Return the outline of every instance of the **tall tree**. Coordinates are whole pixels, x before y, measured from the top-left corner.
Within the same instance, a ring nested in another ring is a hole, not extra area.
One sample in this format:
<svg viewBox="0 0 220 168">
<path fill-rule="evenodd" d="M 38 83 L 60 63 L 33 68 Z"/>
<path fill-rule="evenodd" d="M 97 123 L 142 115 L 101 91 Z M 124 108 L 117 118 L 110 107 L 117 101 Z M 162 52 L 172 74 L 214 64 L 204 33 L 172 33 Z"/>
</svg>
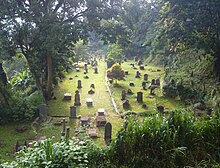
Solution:
<svg viewBox="0 0 220 168">
<path fill-rule="evenodd" d="M 28 61 L 29 67 L 36 81 L 38 88 L 42 90 L 46 99 L 50 99 L 52 90 L 52 82 L 55 66 L 59 63 L 58 58 L 63 55 L 66 55 L 67 52 L 72 45 L 81 39 L 86 39 L 88 36 L 88 32 L 98 27 L 101 20 L 111 18 L 117 12 L 112 12 L 119 1 L 111 0 L 98 1 L 96 0 L 76 0 L 78 1 L 67 0 L 9 0 L 2 3 L 5 8 L 10 8 L 10 12 L 6 16 L 5 21 L 8 21 L 7 28 L 10 32 L 11 38 L 18 51 L 22 52 Z"/>
</svg>

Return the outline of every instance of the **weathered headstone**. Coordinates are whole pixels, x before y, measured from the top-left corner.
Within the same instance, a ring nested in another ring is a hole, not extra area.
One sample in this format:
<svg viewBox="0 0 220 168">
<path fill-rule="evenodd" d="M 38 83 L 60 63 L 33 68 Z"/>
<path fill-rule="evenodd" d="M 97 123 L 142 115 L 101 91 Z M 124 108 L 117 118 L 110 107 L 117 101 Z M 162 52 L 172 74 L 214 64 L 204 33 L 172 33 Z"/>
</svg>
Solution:
<svg viewBox="0 0 220 168">
<path fill-rule="evenodd" d="M 70 137 L 70 127 L 67 127 L 66 129 L 65 138 L 66 142 L 68 142 Z"/>
<path fill-rule="evenodd" d="M 37 109 L 38 109 L 39 115 L 41 121 L 46 121 L 47 120 L 48 112 L 49 114 L 49 109 L 47 104 L 43 104 L 39 105 Z"/>
<path fill-rule="evenodd" d="M 132 90 L 130 89 L 129 89 L 127 90 L 127 94 L 131 94 L 129 95 L 133 94 Z"/>
<path fill-rule="evenodd" d="M 124 100 L 122 106 L 123 104 L 123 108 L 126 109 L 130 107 L 130 105 L 129 100 Z"/>
<path fill-rule="evenodd" d="M 95 85 L 93 84 L 91 84 L 90 87 L 91 88 L 95 89 Z"/>
<path fill-rule="evenodd" d="M 144 74 L 144 80 L 147 81 L 148 81 L 148 74 Z"/>
<path fill-rule="evenodd" d="M 86 98 L 86 103 L 88 107 L 92 107 L 93 105 L 93 99 L 91 98 Z"/>
<path fill-rule="evenodd" d="M 129 86 L 134 86 L 135 85 L 133 81 L 130 81 L 129 84 Z"/>
<path fill-rule="evenodd" d="M 105 128 L 105 133 L 104 138 L 106 142 L 106 143 L 110 143 L 111 142 L 112 134 L 112 127 L 111 123 L 107 122 L 109 123 L 106 123 Z"/>
<path fill-rule="evenodd" d="M 62 121 L 63 128 L 61 132 L 61 136 L 64 136 L 66 131 L 66 122 L 64 118 Z"/>
<path fill-rule="evenodd" d="M 81 105 L 80 100 L 80 94 L 78 90 L 76 90 L 75 93 L 75 99 L 74 106 L 80 106 Z"/>
<path fill-rule="evenodd" d="M 160 79 L 156 79 L 156 85 L 160 85 Z"/>
<path fill-rule="evenodd" d="M 145 70 L 144 65 L 141 65 L 139 66 L 140 70 L 144 70 L 144 68 Z"/>
<path fill-rule="evenodd" d="M 88 92 L 88 94 L 94 94 L 95 92 L 95 91 L 92 87 Z"/>
<path fill-rule="evenodd" d="M 142 107 L 143 109 L 147 109 L 148 108 L 146 104 L 143 104 Z"/>
<path fill-rule="evenodd" d="M 157 106 L 157 110 L 160 112 L 164 112 L 164 106 L 160 105 L 161 106 Z"/>
<path fill-rule="evenodd" d="M 140 72 L 138 71 L 137 70 L 135 78 L 140 78 Z"/>
<path fill-rule="evenodd" d="M 98 72 L 98 68 L 96 66 L 94 69 L 94 73 L 97 74 Z"/>
<path fill-rule="evenodd" d="M 126 90 L 122 90 L 121 97 L 122 97 L 121 100 L 125 100 L 126 98 Z"/>
<path fill-rule="evenodd" d="M 131 68 L 134 68 L 134 63 L 129 64 L 131 65 Z"/>
<path fill-rule="evenodd" d="M 82 88 L 82 84 L 81 80 L 78 80 L 78 84 L 77 87 L 78 89 Z"/>
<path fill-rule="evenodd" d="M 65 93 L 64 96 L 63 100 L 71 100 L 71 96 L 72 98 L 71 93 Z"/>
<path fill-rule="evenodd" d="M 143 92 L 137 92 L 137 101 L 139 102 L 143 102 Z"/>
<path fill-rule="evenodd" d="M 129 75 L 128 70 L 126 70 L 124 71 L 125 75 L 128 75 L 128 73 Z"/>
<path fill-rule="evenodd" d="M 136 55 L 134 58 L 135 63 L 136 62 L 138 61 L 138 57 Z"/>
<path fill-rule="evenodd" d="M 139 66 L 143 63 L 141 59 L 139 59 L 137 63 Z"/>
<path fill-rule="evenodd" d="M 154 85 L 156 85 L 156 80 L 154 79 L 153 78 L 151 84 Z"/>
<path fill-rule="evenodd" d="M 71 106 L 70 109 L 70 117 L 68 118 L 76 118 L 76 106 Z"/>
<path fill-rule="evenodd" d="M 146 82 L 142 82 L 142 87 L 145 91 L 146 87 Z"/>
<path fill-rule="evenodd" d="M 77 72 L 80 72 L 80 68 L 78 66 L 76 69 Z"/>
<path fill-rule="evenodd" d="M 82 116 L 80 120 L 81 122 L 81 126 L 85 126 L 90 125 L 90 117 L 88 116 Z"/>
</svg>

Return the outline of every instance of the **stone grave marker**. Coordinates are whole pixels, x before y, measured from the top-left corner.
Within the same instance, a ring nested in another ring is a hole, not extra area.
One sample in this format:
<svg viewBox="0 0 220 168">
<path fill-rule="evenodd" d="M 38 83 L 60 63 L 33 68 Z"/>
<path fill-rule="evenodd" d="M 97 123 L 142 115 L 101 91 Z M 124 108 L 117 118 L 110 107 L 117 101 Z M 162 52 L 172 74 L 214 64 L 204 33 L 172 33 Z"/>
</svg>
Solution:
<svg viewBox="0 0 220 168">
<path fill-rule="evenodd" d="M 135 85 L 133 81 L 130 81 L 129 84 L 129 86 L 134 86 Z"/>
<path fill-rule="evenodd" d="M 112 127 L 111 122 L 110 124 L 109 122 L 105 124 L 105 133 L 104 138 L 106 142 L 106 143 L 110 143 L 111 142 L 112 134 Z"/>
<path fill-rule="evenodd" d="M 130 107 L 130 105 L 129 100 L 124 100 L 122 106 L 123 104 L 123 108 L 126 109 Z"/>
<path fill-rule="evenodd" d="M 121 100 L 125 100 L 126 98 L 126 90 L 122 90 L 121 97 L 122 97 Z"/>
<path fill-rule="evenodd" d="M 144 68 L 145 70 L 144 65 L 140 65 L 139 68 L 140 70 L 144 70 Z"/>
<path fill-rule="evenodd" d="M 88 94 L 94 94 L 95 92 L 95 91 L 92 87 L 88 92 Z"/>
<path fill-rule="evenodd" d="M 70 136 L 70 127 L 68 127 L 67 126 L 65 135 L 65 139 L 68 143 Z"/>
<path fill-rule="evenodd" d="M 160 105 L 158 107 L 157 105 L 157 110 L 160 112 L 164 112 L 164 108 L 165 110 L 164 106 Z"/>
<path fill-rule="evenodd" d="M 78 89 L 82 88 L 82 84 L 81 80 L 78 80 L 77 84 L 78 83 L 77 87 Z"/>
<path fill-rule="evenodd" d="M 148 74 L 144 74 L 144 80 L 147 81 L 148 81 Z"/>
<path fill-rule="evenodd" d="M 87 107 L 92 107 L 93 105 L 93 99 L 91 98 L 86 98 L 86 101 Z"/>
<path fill-rule="evenodd" d="M 128 89 L 127 92 L 127 94 L 132 95 L 130 94 L 134 94 L 133 93 L 131 89 Z"/>
<path fill-rule="evenodd" d="M 80 72 L 80 68 L 78 67 L 76 67 L 76 71 L 79 72 Z"/>
<path fill-rule="evenodd" d="M 46 121 L 47 119 L 47 117 L 49 113 L 49 109 L 47 104 L 42 104 L 38 106 L 37 110 L 39 113 L 39 119 L 42 121 Z"/>
<path fill-rule="evenodd" d="M 85 126 L 90 125 L 90 117 L 88 116 L 82 116 L 80 120 L 81 122 L 81 126 Z"/>
<path fill-rule="evenodd" d="M 63 100 L 71 100 L 71 96 L 72 98 L 71 93 L 65 93 L 64 96 Z"/>
<path fill-rule="evenodd" d="M 138 71 L 137 70 L 135 78 L 140 78 L 140 72 Z"/>
<path fill-rule="evenodd" d="M 140 58 L 137 63 L 139 66 L 144 63 L 142 61 Z"/>
<path fill-rule="evenodd" d="M 61 132 L 61 136 L 64 136 L 66 131 L 66 122 L 64 118 L 62 121 L 62 124 L 63 128 Z"/>
<path fill-rule="evenodd" d="M 145 91 L 146 89 L 146 82 L 142 82 L 142 87 Z"/>
<path fill-rule="evenodd" d="M 74 106 L 80 106 L 81 105 L 80 100 L 80 94 L 78 90 L 76 90 L 75 93 L 75 99 Z"/>
<path fill-rule="evenodd" d="M 87 135 L 92 138 L 97 138 L 98 136 L 98 132 L 97 134 L 96 128 L 89 128 L 87 131 Z"/>
<path fill-rule="evenodd" d="M 139 102 L 143 102 L 143 92 L 137 92 L 137 101 Z"/>
<path fill-rule="evenodd" d="M 97 74 L 98 74 L 98 68 L 96 66 L 94 69 L 94 73 Z"/>
<path fill-rule="evenodd" d="M 91 88 L 95 89 L 95 85 L 93 84 L 91 84 L 90 87 Z"/>
<path fill-rule="evenodd" d="M 154 79 L 152 79 L 151 85 L 156 85 L 156 80 Z"/>
<path fill-rule="evenodd" d="M 104 108 L 99 108 L 97 113 L 96 114 L 96 123 L 97 127 L 104 126 L 105 126 L 105 125 L 107 121 L 106 122 L 105 112 Z"/>
<path fill-rule="evenodd" d="M 70 106 L 70 114 L 69 118 L 77 118 L 76 115 L 76 106 Z"/>
<path fill-rule="evenodd" d="M 156 85 L 160 85 L 160 79 L 156 79 Z"/>
<path fill-rule="evenodd" d="M 128 70 L 126 70 L 124 71 L 125 75 L 128 75 L 128 73 L 129 75 Z"/>
</svg>

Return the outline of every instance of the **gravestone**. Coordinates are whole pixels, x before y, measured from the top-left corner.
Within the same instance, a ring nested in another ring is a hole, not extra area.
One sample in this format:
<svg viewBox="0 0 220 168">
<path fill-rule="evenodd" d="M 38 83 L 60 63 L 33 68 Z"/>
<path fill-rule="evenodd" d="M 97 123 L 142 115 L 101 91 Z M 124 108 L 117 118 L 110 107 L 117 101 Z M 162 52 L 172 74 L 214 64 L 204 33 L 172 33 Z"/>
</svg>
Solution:
<svg viewBox="0 0 220 168">
<path fill-rule="evenodd" d="M 160 105 L 161 106 L 157 106 L 157 110 L 160 112 L 164 112 L 164 106 Z"/>
<path fill-rule="evenodd" d="M 156 85 L 156 80 L 154 79 L 152 79 L 151 85 Z"/>
<path fill-rule="evenodd" d="M 92 107 L 93 105 L 93 99 L 91 98 L 86 98 L 86 103 L 88 107 Z"/>
<path fill-rule="evenodd" d="M 135 85 L 133 81 L 130 81 L 129 84 L 129 86 L 134 86 Z"/>
<path fill-rule="evenodd" d="M 109 83 L 112 84 L 113 83 L 113 79 L 109 79 Z"/>
<path fill-rule="evenodd" d="M 129 75 L 128 70 L 126 70 L 124 71 L 125 75 L 128 75 L 128 73 Z"/>
<path fill-rule="evenodd" d="M 140 78 L 140 72 L 138 71 L 137 70 L 135 78 Z"/>
<path fill-rule="evenodd" d="M 65 138 L 66 142 L 68 142 L 70 137 L 70 127 L 67 127 L 66 129 Z"/>
<path fill-rule="evenodd" d="M 92 138 L 97 138 L 98 136 L 98 132 L 97 134 L 96 128 L 89 128 L 87 131 L 87 135 Z"/>
<path fill-rule="evenodd" d="M 76 69 L 77 72 L 80 72 L 80 68 L 78 66 Z"/>
<path fill-rule="evenodd" d="M 64 118 L 62 122 L 63 128 L 61 132 L 61 136 L 64 136 L 66 131 L 66 122 Z"/>
<path fill-rule="evenodd" d="M 134 63 L 132 63 L 130 64 L 131 68 L 134 68 Z"/>
<path fill-rule="evenodd" d="M 124 100 L 122 106 L 123 104 L 123 108 L 126 109 L 130 107 L 130 105 L 129 100 Z"/>
<path fill-rule="evenodd" d="M 47 120 L 48 112 L 49 114 L 49 109 L 47 104 L 42 104 L 38 106 L 37 110 L 39 113 L 39 117 L 41 121 L 46 121 Z"/>
<path fill-rule="evenodd" d="M 142 60 L 140 58 L 137 63 L 139 66 L 142 64 Z"/>
<path fill-rule="evenodd" d="M 91 88 L 95 89 L 95 85 L 93 84 L 91 84 L 90 87 Z"/>
<path fill-rule="evenodd" d="M 146 87 L 146 82 L 142 82 L 142 87 L 145 91 Z"/>
<path fill-rule="evenodd" d="M 148 108 L 146 104 L 143 104 L 142 107 L 143 109 L 147 109 Z"/>
<path fill-rule="evenodd" d="M 160 85 L 160 79 L 156 79 L 156 85 Z"/>
<path fill-rule="evenodd" d="M 64 96 L 63 100 L 71 100 L 71 96 L 72 98 L 71 93 L 65 93 Z"/>
<path fill-rule="evenodd" d="M 131 94 L 129 95 L 133 94 L 132 90 L 130 89 L 129 89 L 127 90 L 127 94 Z"/>
<path fill-rule="evenodd" d="M 82 116 L 80 120 L 81 122 L 81 126 L 85 126 L 90 125 L 90 117 L 88 116 Z"/>
<path fill-rule="evenodd" d="M 88 92 L 88 94 L 94 94 L 95 92 L 95 91 L 92 87 Z"/>
<path fill-rule="evenodd" d="M 136 55 L 134 58 L 135 63 L 136 62 L 138 61 L 138 57 Z"/>
<path fill-rule="evenodd" d="M 78 89 L 82 88 L 82 84 L 81 80 L 78 80 L 78 84 L 77 87 Z"/>
<path fill-rule="evenodd" d="M 81 105 L 80 100 L 80 94 L 78 90 L 76 90 L 75 93 L 75 99 L 74 106 L 80 106 Z"/>
<path fill-rule="evenodd" d="M 68 118 L 76 118 L 76 106 L 70 106 L 70 117 Z"/>
<path fill-rule="evenodd" d="M 122 97 L 121 100 L 125 100 L 126 98 L 126 90 L 122 90 L 121 97 Z"/>
<path fill-rule="evenodd" d="M 87 64 L 88 63 L 84 63 L 84 69 L 88 69 Z"/>
<path fill-rule="evenodd" d="M 109 122 L 105 124 L 105 133 L 104 138 L 106 143 L 110 143 L 111 142 L 112 134 L 112 127 L 111 122 L 110 124 Z"/>
<path fill-rule="evenodd" d="M 144 80 L 147 81 L 148 81 L 148 74 L 144 74 Z"/>
<path fill-rule="evenodd" d="M 96 66 L 94 69 L 94 73 L 97 74 L 98 72 L 98 68 Z"/>
<path fill-rule="evenodd" d="M 143 65 L 141 65 L 139 66 L 140 70 L 144 70 L 145 69 Z"/>
<path fill-rule="evenodd" d="M 139 102 L 143 102 L 143 92 L 137 92 L 137 101 Z"/>
</svg>

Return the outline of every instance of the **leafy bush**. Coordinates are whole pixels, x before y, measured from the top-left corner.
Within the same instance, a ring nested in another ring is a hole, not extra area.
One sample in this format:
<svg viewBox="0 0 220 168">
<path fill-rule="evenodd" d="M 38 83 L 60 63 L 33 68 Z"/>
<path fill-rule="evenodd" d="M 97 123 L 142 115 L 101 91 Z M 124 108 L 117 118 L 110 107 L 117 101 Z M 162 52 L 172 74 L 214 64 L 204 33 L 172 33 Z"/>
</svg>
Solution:
<svg viewBox="0 0 220 168">
<path fill-rule="evenodd" d="M 83 168 L 88 167 L 88 156 L 86 152 L 86 143 L 77 139 L 69 140 L 69 142 L 63 141 L 54 143 L 51 139 L 48 139 L 41 142 L 35 142 L 33 148 L 28 148 L 23 150 L 19 152 L 16 158 L 16 160 L 11 163 L 4 163 L 0 166 L 7 167 L 23 167 L 36 168 L 34 167 L 45 168 L 43 167 L 51 168 L 72 167 Z"/>
</svg>

